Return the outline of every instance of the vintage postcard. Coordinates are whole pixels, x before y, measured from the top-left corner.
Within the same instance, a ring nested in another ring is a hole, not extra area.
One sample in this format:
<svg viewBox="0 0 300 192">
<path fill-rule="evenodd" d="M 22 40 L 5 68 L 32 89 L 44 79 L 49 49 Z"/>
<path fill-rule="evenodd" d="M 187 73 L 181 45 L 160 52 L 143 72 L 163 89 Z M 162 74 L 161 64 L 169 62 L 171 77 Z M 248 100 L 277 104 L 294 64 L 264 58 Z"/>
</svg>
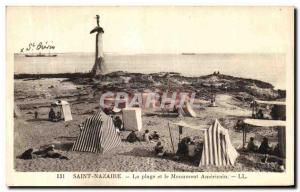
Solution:
<svg viewBox="0 0 300 192">
<path fill-rule="evenodd" d="M 7 144 L 7 186 L 228 186 L 294 186 L 295 164 L 294 87 L 294 7 L 228 7 L 156 6 L 134 7 L 118 6 L 114 7 L 20 6 L 8 6 L 6 10 L 7 86 Z"/>
</svg>

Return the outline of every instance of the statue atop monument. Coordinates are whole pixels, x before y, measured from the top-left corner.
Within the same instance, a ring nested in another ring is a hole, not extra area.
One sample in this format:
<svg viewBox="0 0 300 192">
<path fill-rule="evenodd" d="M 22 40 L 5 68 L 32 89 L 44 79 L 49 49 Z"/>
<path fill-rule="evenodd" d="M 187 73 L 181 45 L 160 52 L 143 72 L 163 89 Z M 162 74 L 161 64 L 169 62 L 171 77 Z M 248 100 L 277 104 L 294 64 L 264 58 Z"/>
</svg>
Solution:
<svg viewBox="0 0 300 192">
<path fill-rule="evenodd" d="M 96 42 L 95 57 L 95 61 L 94 65 L 92 69 L 92 74 L 95 75 L 99 75 L 103 74 L 104 70 L 104 61 L 103 46 L 102 33 L 103 35 L 104 31 L 102 27 L 100 27 L 99 20 L 100 20 L 100 16 L 98 15 L 96 15 L 97 26 L 92 30 L 91 29 L 90 34 L 95 33 L 96 33 Z"/>
<path fill-rule="evenodd" d="M 97 32 L 98 33 L 104 33 L 104 31 L 102 27 L 101 28 L 99 24 L 100 16 L 98 15 L 96 15 L 97 25 L 94 29 L 90 31 L 90 34 Z"/>
</svg>

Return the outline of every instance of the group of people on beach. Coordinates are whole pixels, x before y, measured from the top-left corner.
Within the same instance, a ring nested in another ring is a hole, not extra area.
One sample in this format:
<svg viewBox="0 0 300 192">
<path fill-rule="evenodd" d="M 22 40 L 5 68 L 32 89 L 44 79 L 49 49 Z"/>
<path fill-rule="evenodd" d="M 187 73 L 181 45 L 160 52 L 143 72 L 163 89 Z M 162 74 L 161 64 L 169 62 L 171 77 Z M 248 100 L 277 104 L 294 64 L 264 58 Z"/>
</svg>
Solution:
<svg viewBox="0 0 300 192">
<path fill-rule="evenodd" d="M 131 131 L 128 136 L 127 135 L 126 141 L 130 143 L 139 142 L 143 142 L 143 141 L 148 143 L 152 142 L 156 142 L 156 144 L 154 147 L 154 152 L 157 157 L 163 157 L 167 155 L 167 152 L 162 143 L 160 140 L 160 137 L 157 131 L 152 131 L 154 132 L 150 134 L 149 130 L 147 128 L 143 134 L 141 139 L 136 133 L 136 131 Z M 196 147 L 194 151 L 194 156 L 200 157 L 203 147 L 203 143 L 202 145 L 198 145 L 193 141 L 192 141 L 190 137 L 185 137 L 179 141 L 176 153 L 174 157 L 173 156 L 174 160 L 185 160 L 190 159 L 188 146 L 192 144 L 194 144 Z"/>
<path fill-rule="evenodd" d="M 36 150 L 32 148 L 30 148 L 23 152 L 21 155 L 17 156 L 17 158 L 26 160 L 30 159 L 45 158 L 49 158 L 62 159 L 69 160 L 69 158 L 59 153 L 54 149 L 54 145 L 49 145 L 51 146 L 47 146 L 43 148 L 41 148 Z"/>
<path fill-rule="evenodd" d="M 281 151 L 280 150 L 279 144 L 277 144 L 274 148 L 270 147 L 268 138 L 265 137 L 263 138 L 259 147 L 255 144 L 254 137 L 250 137 L 250 139 L 247 145 L 246 150 L 249 152 L 256 152 L 262 154 L 269 154 L 279 156 L 281 155 Z"/>
<path fill-rule="evenodd" d="M 54 122 L 60 121 L 62 119 L 62 115 L 60 110 L 59 109 L 56 113 L 52 107 L 51 107 L 48 113 L 48 120 Z M 34 114 L 34 119 L 37 120 L 38 120 L 39 116 L 39 114 L 37 110 L 35 110 L 33 114 Z"/>
<path fill-rule="evenodd" d="M 148 129 L 143 133 L 142 138 L 139 138 L 136 133 L 136 131 L 131 131 L 131 133 L 127 136 L 126 140 L 131 143 L 143 141 L 147 142 L 147 143 L 155 140 L 159 140 L 160 137 L 158 133 L 156 132 L 158 131 L 153 131 L 153 132 L 151 135 Z"/>
<path fill-rule="evenodd" d="M 131 143 L 140 142 L 144 142 L 148 143 L 152 142 L 156 142 L 156 144 L 154 148 L 155 155 L 159 156 L 161 157 L 166 155 L 166 151 L 160 140 L 160 136 L 157 131 L 153 131 L 151 134 L 147 128 L 142 135 L 142 137 L 139 137 L 136 132 L 137 131 L 132 131 L 127 135 L 126 140 L 127 142 Z M 113 121 L 114 125 L 117 130 L 118 133 L 125 130 L 123 123 L 120 117 L 116 115 L 117 116 L 112 116 Z M 108 115 L 112 114 L 107 110 L 103 111 Z"/>
<path fill-rule="evenodd" d="M 166 155 L 166 151 L 163 146 L 161 141 L 159 140 L 160 138 L 159 133 L 158 135 L 157 131 L 153 131 L 153 132 L 151 135 L 148 129 L 143 133 L 142 138 L 138 137 L 138 136 L 136 133 L 136 131 L 131 131 L 128 136 L 127 135 L 126 141 L 130 143 L 138 142 L 142 142 L 143 141 L 148 143 L 152 142 L 156 142 L 156 144 L 154 148 L 154 152 L 156 156 L 162 157 Z"/>
<path fill-rule="evenodd" d="M 246 151 L 250 152 L 259 153 L 264 155 L 262 159 L 261 157 L 261 162 L 264 163 L 266 163 L 270 161 L 270 157 L 272 158 L 271 162 L 277 162 L 281 171 L 285 170 L 284 169 L 284 161 L 285 160 L 281 159 L 282 155 L 282 152 L 280 148 L 280 145 L 278 144 L 274 147 L 270 147 L 269 143 L 268 138 L 265 137 L 263 138 L 259 147 L 255 144 L 254 137 L 250 137 L 250 139 L 246 148 Z M 272 155 L 274 156 L 269 156 Z"/>
<path fill-rule="evenodd" d="M 48 117 L 49 121 L 56 122 L 61 120 L 61 113 L 59 109 L 55 114 L 55 111 L 54 110 L 51 106 L 49 113 L 48 112 Z"/>
<path fill-rule="evenodd" d="M 146 143 L 155 142 L 156 140 L 156 144 L 154 148 L 154 151 L 157 156 L 164 156 L 166 153 L 162 144 L 160 140 L 160 136 L 157 131 L 153 131 L 151 134 L 147 128 L 142 135 L 142 137 L 139 137 L 136 132 L 137 131 L 131 131 L 126 138 L 126 141 L 130 143 L 141 142 L 148 142 Z M 112 117 L 114 125 L 118 133 L 120 133 L 120 131 L 125 131 L 122 120 L 121 120 L 120 116 L 117 115 L 113 113 L 114 112 L 110 110 L 106 108 L 106 109 L 103 110 L 105 114 L 106 114 Z"/>
<path fill-rule="evenodd" d="M 142 138 L 138 137 L 138 134 L 137 136 L 136 131 L 131 131 L 127 137 L 126 140 L 131 143 L 144 141 L 145 142 L 149 143 L 155 141 L 156 141 L 160 142 L 160 146 L 161 144 L 162 143 L 158 140 L 160 139 L 159 133 L 158 135 L 157 131 L 152 131 L 154 132 L 150 134 L 150 132 L 148 129 L 143 133 Z"/>
<path fill-rule="evenodd" d="M 140 142 L 153 143 L 157 142 L 156 143 L 153 150 L 155 155 L 158 157 L 164 157 L 167 155 L 167 151 L 164 146 L 161 140 L 160 141 L 160 136 L 158 132 L 154 130 L 151 134 L 147 128 L 142 135 L 138 134 L 137 131 L 132 131 L 127 135 L 126 140 L 126 141 L 130 143 Z M 187 159 L 189 157 L 188 153 L 189 153 L 188 145 L 193 144 L 194 144 L 190 137 L 186 137 L 179 141 L 178 146 L 174 159 L 177 160 Z M 107 109 L 103 109 L 104 113 L 110 116 L 113 120 L 114 125 L 118 133 L 119 135 L 121 131 L 125 131 L 122 120 L 119 115 L 115 114 L 112 110 Z M 197 145 L 195 152 L 196 155 L 201 156 L 198 154 L 202 152 L 202 150 L 203 146 L 201 146 Z"/>
</svg>

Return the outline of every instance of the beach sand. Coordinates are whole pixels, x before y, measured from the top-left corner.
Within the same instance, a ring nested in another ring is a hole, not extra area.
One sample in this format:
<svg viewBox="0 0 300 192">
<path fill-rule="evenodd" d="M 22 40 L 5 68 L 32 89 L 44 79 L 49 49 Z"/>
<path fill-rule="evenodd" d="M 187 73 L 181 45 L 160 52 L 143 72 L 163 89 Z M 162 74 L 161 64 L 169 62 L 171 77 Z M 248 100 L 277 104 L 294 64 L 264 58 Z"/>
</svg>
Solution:
<svg viewBox="0 0 300 192">
<path fill-rule="evenodd" d="M 132 144 L 122 140 L 122 145 L 105 154 L 98 154 L 83 152 L 75 152 L 70 150 L 74 141 L 80 132 L 79 128 L 79 124 L 99 109 L 99 101 L 90 97 L 89 99 L 78 96 L 67 98 L 71 105 L 73 120 L 68 122 L 51 122 L 47 120 L 50 104 L 57 97 L 67 93 L 75 93 L 83 85 L 73 85 L 70 83 L 63 83 L 61 79 L 41 79 L 28 81 L 20 80 L 15 81 L 15 101 L 20 106 L 23 116 L 14 120 L 14 162 L 16 171 L 85 171 L 101 172 L 108 171 L 222 171 L 279 171 L 278 167 L 276 163 L 269 163 L 265 164 L 260 162 L 261 155 L 239 151 L 240 155 L 237 159 L 234 166 L 218 167 L 211 166 L 205 167 L 200 167 L 192 162 L 188 161 L 175 161 L 172 157 L 160 158 L 155 156 L 153 150 L 156 143 L 137 142 Z M 191 124 L 207 128 L 217 119 L 225 128 L 229 129 L 230 138 L 233 145 L 237 149 L 242 147 L 242 132 L 234 131 L 234 126 L 237 120 L 251 115 L 251 110 L 250 106 L 236 99 L 230 93 L 226 94 L 217 94 L 216 101 L 217 107 L 209 107 L 205 105 L 200 109 L 196 110 L 198 118 L 186 117 L 181 118 L 162 115 L 161 110 L 154 110 L 150 109 L 142 110 L 142 118 L 143 128 L 140 134 L 147 129 L 151 132 L 156 131 L 160 134 L 162 143 L 165 149 L 172 154 L 172 147 L 168 125 L 168 123 L 183 120 Z M 63 160 L 47 158 L 42 158 L 27 160 L 15 158 L 29 148 L 37 148 L 48 144 L 54 144 L 56 151 L 68 157 L 70 160 Z M 273 145 L 277 144 L 277 131 L 272 129 L 265 130 L 253 129 L 248 133 L 248 137 L 253 136 L 259 144 L 263 136 L 267 136 Z M 188 128 L 184 128 L 182 138 L 186 136 L 196 136 L 203 137 L 201 131 Z M 171 132 L 176 152 L 179 136 L 178 129 L 175 125 L 171 125 Z M 39 118 L 34 121 L 34 112 L 36 109 L 39 114 Z M 125 131 L 120 133 L 124 140 L 129 132 Z"/>
</svg>

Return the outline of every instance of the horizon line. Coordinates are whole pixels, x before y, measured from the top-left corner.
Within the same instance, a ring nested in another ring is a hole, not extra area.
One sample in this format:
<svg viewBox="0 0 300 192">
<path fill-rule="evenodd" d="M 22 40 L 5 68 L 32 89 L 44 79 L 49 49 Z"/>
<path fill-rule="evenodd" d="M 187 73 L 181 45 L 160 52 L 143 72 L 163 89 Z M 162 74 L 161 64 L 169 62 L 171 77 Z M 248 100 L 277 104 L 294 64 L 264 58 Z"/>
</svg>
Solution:
<svg viewBox="0 0 300 192">
<path fill-rule="evenodd" d="M 261 53 L 254 52 L 256 53 L 248 52 L 239 53 L 229 52 L 218 53 L 206 52 L 189 52 L 171 53 L 129 53 L 111 52 L 104 52 L 104 56 L 105 54 L 110 55 L 261 55 L 284 54 L 283 52 L 268 52 L 270 53 L 264 52 L 259 52 Z M 86 51 L 78 52 L 80 51 L 75 51 L 73 52 L 51 52 L 51 54 L 71 54 L 78 53 L 93 54 L 95 53 L 90 51 Z M 19 55 L 32 54 L 36 54 L 41 53 L 43 52 L 31 53 L 21 53 L 17 52 L 13 54 L 17 54 Z"/>
</svg>

